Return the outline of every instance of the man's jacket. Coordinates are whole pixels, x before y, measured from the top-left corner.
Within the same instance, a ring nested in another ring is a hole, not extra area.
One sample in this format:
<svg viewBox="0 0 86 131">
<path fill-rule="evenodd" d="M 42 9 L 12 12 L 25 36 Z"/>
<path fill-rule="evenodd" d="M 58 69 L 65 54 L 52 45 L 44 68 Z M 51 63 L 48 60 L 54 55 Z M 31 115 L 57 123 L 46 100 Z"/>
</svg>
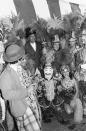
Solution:
<svg viewBox="0 0 86 131">
<path fill-rule="evenodd" d="M 0 88 L 2 92 L 2 94 L 4 98 L 4 99 L 9 101 L 10 107 L 12 114 L 16 117 L 21 116 L 25 113 L 27 108 L 27 103 L 26 105 L 25 99 L 27 96 L 27 89 L 22 87 L 18 76 L 16 72 L 8 65 L 2 73 L 0 77 Z"/>
</svg>

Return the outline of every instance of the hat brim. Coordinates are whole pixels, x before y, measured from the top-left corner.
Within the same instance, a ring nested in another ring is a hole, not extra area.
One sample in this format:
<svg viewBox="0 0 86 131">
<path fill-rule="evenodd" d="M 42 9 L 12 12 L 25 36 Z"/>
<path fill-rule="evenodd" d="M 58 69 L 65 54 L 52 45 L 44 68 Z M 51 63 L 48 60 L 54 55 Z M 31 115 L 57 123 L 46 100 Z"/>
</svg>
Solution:
<svg viewBox="0 0 86 131">
<path fill-rule="evenodd" d="M 21 52 L 19 52 L 21 53 L 15 56 L 9 57 L 5 54 L 5 51 L 3 54 L 3 60 L 6 62 L 13 62 L 17 61 L 22 58 L 25 54 L 25 50 L 22 48 Z"/>
</svg>

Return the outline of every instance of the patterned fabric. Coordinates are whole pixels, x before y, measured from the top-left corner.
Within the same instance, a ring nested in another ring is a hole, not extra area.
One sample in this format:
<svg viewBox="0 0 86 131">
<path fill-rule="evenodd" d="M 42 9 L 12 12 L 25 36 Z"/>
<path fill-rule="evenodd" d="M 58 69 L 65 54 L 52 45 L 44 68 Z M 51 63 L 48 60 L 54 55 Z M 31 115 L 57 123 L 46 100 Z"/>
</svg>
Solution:
<svg viewBox="0 0 86 131">
<path fill-rule="evenodd" d="M 63 79 L 61 82 L 62 85 L 64 89 L 71 89 L 72 86 L 73 88 L 74 84 L 74 78 L 72 81 L 69 77 L 69 79 Z"/>
<path fill-rule="evenodd" d="M 31 109 L 32 108 L 27 108 L 26 112 L 25 112 L 24 116 L 20 117 L 17 118 L 17 123 L 19 131 L 40 131 L 41 129 L 40 125 L 38 124 L 36 118 L 35 119 L 34 114 Z"/>
<path fill-rule="evenodd" d="M 40 109 L 36 96 L 35 88 L 35 84 L 33 85 L 32 86 L 33 82 L 32 84 L 32 79 L 29 74 L 29 77 L 24 69 L 23 69 L 19 66 L 18 65 L 18 70 L 17 71 L 19 76 L 20 82 L 21 80 L 21 84 L 24 88 L 28 88 L 29 92 L 28 97 L 26 99 L 27 104 L 32 110 L 33 111 L 37 121 L 41 127 L 41 113 Z"/>
<path fill-rule="evenodd" d="M 70 103 L 70 102 L 73 98 L 76 93 L 75 82 L 74 81 L 76 80 L 72 79 L 68 78 L 70 79 L 63 79 L 61 82 L 62 88 L 64 89 L 60 92 L 60 96 L 62 96 L 62 99 L 63 97 L 66 103 Z"/>
<path fill-rule="evenodd" d="M 40 105 L 40 107 L 45 108 L 49 108 L 50 106 L 54 106 L 55 107 L 63 103 L 64 100 L 59 96 L 58 87 L 60 83 L 58 81 L 56 77 L 54 78 L 49 81 L 45 79 L 40 79 L 39 83 L 38 84 L 37 95 L 38 101 Z"/>
<path fill-rule="evenodd" d="M 19 76 L 20 81 L 22 85 L 24 88 L 28 88 L 29 87 L 31 83 L 31 79 L 30 75 L 28 76 L 25 70 L 21 68 L 23 67 L 19 66 L 17 68 L 17 72 Z"/>
</svg>

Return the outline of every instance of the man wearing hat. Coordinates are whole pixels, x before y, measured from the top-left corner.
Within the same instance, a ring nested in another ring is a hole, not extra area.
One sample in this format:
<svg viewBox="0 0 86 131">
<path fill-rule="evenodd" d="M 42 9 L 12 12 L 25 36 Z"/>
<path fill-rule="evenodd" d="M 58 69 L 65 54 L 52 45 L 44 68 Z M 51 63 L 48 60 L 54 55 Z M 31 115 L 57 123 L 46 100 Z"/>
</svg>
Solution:
<svg viewBox="0 0 86 131">
<path fill-rule="evenodd" d="M 40 44 L 37 40 L 36 42 L 36 31 L 32 31 L 28 26 L 26 29 L 26 39 L 27 41 L 25 45 L 25 53 L 29 55 L 27 56 L 35 62 L 35 69 L 38 68 L 39 68 L 40 64 L 40 59 L 42 51 L 42 47 L 41 42 Z"/>
<path fill-rule="evenodd" d="M 7 46 L 3 55 L 4 60 L 7 64 L 6 68 L 5 69 L 2 73 L 0 77 L 0 88 L 2 92 L 4 99 L 9 101 L 10 109 L 12 114 L 15 118 L 18 126 L 19 131 L 40 131 L 40 117 L 39 112 L 40 110 L 38 104 L 36 100 L 36 98 L 34 92 L 33 94 L 34 90 L 33 86 L 34 87 L 31 83 L 30 78 L 22 67 L 24 66 L 26 62 L 25 57 L 25 52 L 24 48 L 19 46 L 16 44 L 14 44 Z"/>
</svg>

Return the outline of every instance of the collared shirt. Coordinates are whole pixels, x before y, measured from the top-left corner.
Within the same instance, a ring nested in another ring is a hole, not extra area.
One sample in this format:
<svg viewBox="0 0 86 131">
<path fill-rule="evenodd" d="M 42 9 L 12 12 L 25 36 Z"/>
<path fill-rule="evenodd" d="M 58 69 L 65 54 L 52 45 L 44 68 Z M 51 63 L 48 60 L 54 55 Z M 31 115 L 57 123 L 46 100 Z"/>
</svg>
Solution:
<svg viewBox="0 0 86 131">
<path fill-rule="evenodd" d="M 35 43 L 30 43 L 32 47 L 34 50 L 35 52 L 36 50 L 36 43 L 34 42 Z"/>
</svg>

